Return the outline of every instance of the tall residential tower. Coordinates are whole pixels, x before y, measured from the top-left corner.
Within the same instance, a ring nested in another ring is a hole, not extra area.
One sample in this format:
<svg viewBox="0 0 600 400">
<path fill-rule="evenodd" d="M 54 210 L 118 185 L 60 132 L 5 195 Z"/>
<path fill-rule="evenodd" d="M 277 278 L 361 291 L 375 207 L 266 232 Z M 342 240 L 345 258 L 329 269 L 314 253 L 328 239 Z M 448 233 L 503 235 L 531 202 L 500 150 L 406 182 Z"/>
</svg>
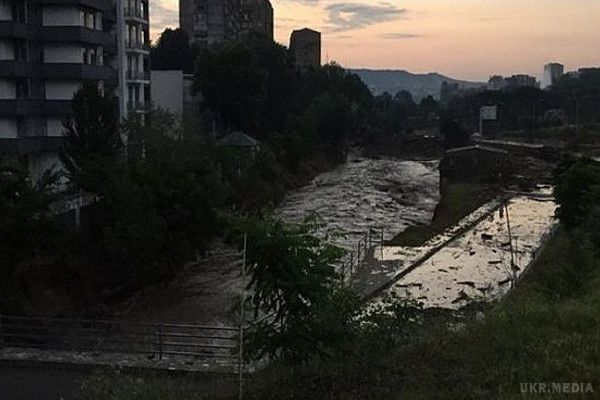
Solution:
<svg viewBox="0 0 600 400">
<path fill-rule="evenodd" d="M 307 28 L 293 31 L 290 38 L 290 50 L 294 57 L 296 66 L 301 69 L 312 68 L 318 68 L 321 64 L 321 33 Z"/>
<path fill-rule="evenodd" d="M 544 65 L 544 72 L 542 82 L 542 88 L 546 88 L 551 86 L 555 84 L 557 80 L 559 80 L 564 74 L 564 65 L 557 63 L 552 63 Z"/>
<path fill-rule="evenodd" d="M 232 40 L 244 33 L 259 33 L 273 39 L 273 9 L 269 0 L 179 0 L 180 26 L 186 33 L 192 43 L 207 45 Z"/>
<path fill-rule="evenodd" d="M 149 96 L 146 92 L 149 85 L 148 45 L 149 41 L 148 20 L 148 0 L 0 0 L 0 158 L 15 159 L 28 167 L 34 180 L 47 170 L 60 167 L 58 155 L 62 145 L 63 123 L 72 116 L 71 100 L 83 81 L 95 81 L 102 90 L 112 90 L 119 98 L 121 117 L 126 117 L 129 110 L 141 110 Z"/>
</svg>

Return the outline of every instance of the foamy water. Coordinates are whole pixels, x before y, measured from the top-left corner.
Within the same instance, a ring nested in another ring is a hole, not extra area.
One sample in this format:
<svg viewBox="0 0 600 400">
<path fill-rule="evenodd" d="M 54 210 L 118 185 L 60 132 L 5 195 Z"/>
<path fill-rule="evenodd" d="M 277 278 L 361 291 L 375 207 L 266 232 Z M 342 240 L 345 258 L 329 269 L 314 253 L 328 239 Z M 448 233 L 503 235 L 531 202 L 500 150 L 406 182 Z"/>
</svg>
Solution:
<svg viewBox="0 0 600 400">
<path fill-rule="evenodd" d="M 319 175 L 308 185 L 289 194 L 278 209 L 278 213 L 287 221 L 300 221 L 312 214 L 318 214 L 326 225 L 328 230 L 341 233 L 345 236 L 332 239 L 335 243 L 347 249 L 355 245 L 362 235 L 371 228 L 384 228 L 385 239 L 391 238 L 411 225 L 430 222 L 439 199 L 439 174 L 437 161 L 426 162 L 406 161 L 386 159 L 359 159 L 338 167 L 332 171 Z"/>
</svg>

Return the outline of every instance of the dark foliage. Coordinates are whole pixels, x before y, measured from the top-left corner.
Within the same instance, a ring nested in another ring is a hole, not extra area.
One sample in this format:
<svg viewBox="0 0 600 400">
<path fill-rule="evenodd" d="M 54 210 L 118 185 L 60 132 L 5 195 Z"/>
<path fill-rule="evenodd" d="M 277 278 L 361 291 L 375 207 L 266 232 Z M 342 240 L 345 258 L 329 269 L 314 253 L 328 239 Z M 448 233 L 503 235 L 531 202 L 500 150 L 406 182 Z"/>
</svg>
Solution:
<svg viewBox="0 0 600 400">
<path fill-rule="evenodd" d="M 152 46 L 150 54 L 152 67 L 153 70 L 181 70 L 185 73 L 192 73 L 194 68 L 194 63 L 196 51 L 191 47 L 186 32 L 178 28 L 173 30 L 168 28 L 161 35 L 157 42 Z"/>
<path fill-rule="evenodd" d="M 73 120 L 66 123 L 64 151 L 61 155 L 61 160 L 66 170 L 69 180 L 80 189 L 93 192 L 104 185 L 108 179 L 107 170 L 117 162 L 117 152 L 121 145 L 121 141 L 116 102 L 111 94 L 102 94 L 94 82 L 84 82 L 82 87 L 75 95 L 72 101 L 73 113 Z"/>
</svg>

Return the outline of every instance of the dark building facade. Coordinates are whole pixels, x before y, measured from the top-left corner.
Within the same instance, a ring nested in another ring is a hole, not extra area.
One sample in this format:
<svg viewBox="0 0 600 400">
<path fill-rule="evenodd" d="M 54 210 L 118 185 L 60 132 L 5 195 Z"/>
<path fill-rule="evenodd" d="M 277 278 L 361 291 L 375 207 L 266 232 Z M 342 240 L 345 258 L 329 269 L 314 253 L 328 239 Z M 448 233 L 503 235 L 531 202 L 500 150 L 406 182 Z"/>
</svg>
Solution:
<svg viewBox="0 0 600 400">
<path fill-rule="evenodd" d="M 145 99 L 149 97 L 143 93 L 149 86 L 149 17 L 148 0 L 0 0 L 0 162 L 16 160 L 29 168 L 32 178 L 36 179 L 47 171 L 61 169 L 58 154 L 62 147 L 63 125 L 72 115 L 71 101 L 83 81 L 95 81 L 101 90 L 111 90 L 118 96 L 120 116 L 124 117 L 131 111 L 142 111 Z"/>
<path fill-rule="evenodd" d="M 208 45 L 234 39 L 244 33 L 259 33 L 273 39 L 273 9 L 269 0 L 180 0 L 180 26 L 186 33 L 192 43 Z"/>
<path fill-rule="evenodd" d="M 523 74 L 517 74 L 510 77 L 506 78 L 507 88 L 523 87 L 534 87 L 539 86 L 535 77 Z"/>
<path fill-rule="evenodd" d="M 62 122 L 71 115 L 71 100 L 82 80 L 94 80 L 104 87 L 117 87 L 117 74 L 112 65 L 118 54 L 116 35 L 110 32 L 116 32 L 117 15 L 115 6 L 109 1 L 81 1 L 0 0 L 0 151 L 5 159 L 18 157 L 20 161 L 27 164 L 34 179 L 57 162 L 56 153 L 61 148 Z"/>
<path fill-rule="evenodd" d="M 274 20 L 274 10 L 269 0 L 241 0 L 241 29 L 242 33 L 259 33 L 264 35 L 273 40 Z"/>
<path fill-rule="evenodd" d="M 506 180 L 514 173 L 514 167 L 510 155 L 506 151 L 489 147 L 475 145 L 455 149 L 447 150 L 440 164 L 440 178 L 442 183 L 467 182 L 481 183 L 488 182 L 497 182 Z"/>
<path fill-rule="evenodd" d="M 294 57 L 296 66 L 301 69 L 312 68 L 317 68 L 321 66 L 321 33 L 307 28 L 293 31 L 290 38 L 290 50 Z"/>
</svg>

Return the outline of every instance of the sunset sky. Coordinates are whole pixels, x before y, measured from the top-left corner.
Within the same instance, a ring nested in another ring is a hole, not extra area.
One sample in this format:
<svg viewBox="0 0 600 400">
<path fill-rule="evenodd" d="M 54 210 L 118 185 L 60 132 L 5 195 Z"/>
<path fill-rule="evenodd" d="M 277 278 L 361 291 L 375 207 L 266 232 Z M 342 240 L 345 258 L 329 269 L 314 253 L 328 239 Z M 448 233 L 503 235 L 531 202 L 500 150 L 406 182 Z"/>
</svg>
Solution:
<svg viewBox="0 0 600 400">
<path fill-rule="evenodd" d="M 486 80 L 492 74 L 510 75 L 516 73 L 525 73 L 540 76 L 544 63 L 557 61 L 566 65 L 567 70 L 600 65 L 600 0 L 414 0 L 392 1 L 360 0 L 272 0 L 275 14 L 275 40 L 287 46 L 291 30 L 307 26 L 322 32 L 323 48 L 323 61 L 336 60 L 346 67 L 384 69 L 403 69 L 413 72 L 438 72 L 457 78 L 473 80 Z M 154 39 L 165 27 L 178 27 L 178 0 L 150 0 Z"/>
</svg>

